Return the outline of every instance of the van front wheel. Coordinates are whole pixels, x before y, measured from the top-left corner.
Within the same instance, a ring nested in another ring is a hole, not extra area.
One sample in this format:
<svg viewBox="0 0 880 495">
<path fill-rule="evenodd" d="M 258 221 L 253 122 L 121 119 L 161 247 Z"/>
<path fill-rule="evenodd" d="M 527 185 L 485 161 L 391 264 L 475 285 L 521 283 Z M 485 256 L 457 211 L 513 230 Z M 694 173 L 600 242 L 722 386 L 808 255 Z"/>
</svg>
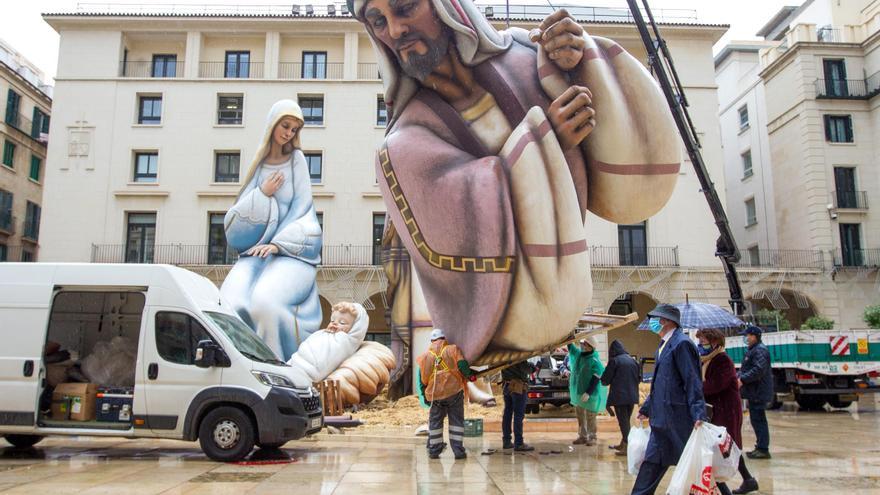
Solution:
<svg viewBox="0 0 880 495">
<path fill-rule="evenodd" d="M 11 435 L 5 435 L 5 440 L 14 446 L 14 447 L 23 449 L 32 447 L 41 441 L 45 437 L 36 435 L 31 435 L 13 434 Z"/>
<path fill-rule="evenodd" d="M 255 444 L 255 435 L 254 426 L 249 416 L 243 411 L 235 407 L 223 406 L 210 411 L 202 420 L 199 430 L 199 436 L 200 446 L 207 456 L 213 460 L 223 462 L 233 462 L 242 460 L 251 452 Z"/>
</svg>

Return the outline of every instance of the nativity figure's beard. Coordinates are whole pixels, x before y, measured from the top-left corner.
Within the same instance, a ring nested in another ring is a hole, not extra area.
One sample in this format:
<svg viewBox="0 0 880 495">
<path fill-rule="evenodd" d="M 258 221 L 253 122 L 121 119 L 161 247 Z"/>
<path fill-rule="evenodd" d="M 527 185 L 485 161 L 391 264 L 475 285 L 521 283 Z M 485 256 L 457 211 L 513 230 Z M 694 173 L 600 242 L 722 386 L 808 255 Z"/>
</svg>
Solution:
<svg viewBox="0 0 880 495">
<path fill-rule="evenodd" d="M 398 48 L 394 52 L 401 67 L 404 73 L 420 81 L 424 81 L 434 70 L 441 62 L 448 52 L 450 33 L 445 28 L 436 39 L 430 39 L 419 33 L 412 33 L 405 36 L 396 42 Z M 423 54 L 416 53 L 414 50 L 410 50 L 405 61 L 401 58 L 399 51 L 399 47 L 413 41 L 421 41 L 427 48 L 427 52 Z"/>
</svg>

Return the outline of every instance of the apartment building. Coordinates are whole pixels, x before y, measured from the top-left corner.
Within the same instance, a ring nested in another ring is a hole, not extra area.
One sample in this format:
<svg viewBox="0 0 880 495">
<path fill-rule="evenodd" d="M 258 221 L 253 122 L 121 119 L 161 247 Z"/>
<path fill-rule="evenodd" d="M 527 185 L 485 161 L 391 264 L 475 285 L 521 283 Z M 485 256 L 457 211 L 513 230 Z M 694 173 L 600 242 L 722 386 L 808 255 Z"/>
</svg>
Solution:
<svg viewBox="0 0 880 495">
<path fill-rule="evenodd" d="M 7 43 L 0 39 L 0 100 L 5 110 L 3 119 L 0 123 L 0 145 L 2 149 L 2 160 L 0 164 L 0 261 L 36 261 L 39 254 L 39 238 L 46 154 L 52 99 L 52 87 L 48 85 L 42 72 Z"/>
<path fill-rule="evenodd" d="M 49 148 L 47 204 L 43 230 L 43 259 L 55 261 L 156 262 L 180 264 L 221 282 L 237 255 L 226 248 L 221 219 L 241 187 L 240 178 L 252 161 L 270 104 L 281 98 L 298 99 L 307 117 L 301 140 L 311 166 L 314 201 L 323 221 L 325 250 L 317 284 L 325 308 L 340 299 L 356 299 L 371 307 L 371 331 L 380 339 L 385 329 L 384 272 L 375 265 L 386 212 L 375 180 L 374 155 L 382 140 L 387 119 L 375 55 L 362 26 L 348 15 L 343 4 L 303 5 L 289 7 L 218 7 L 105 6 L 104 10 L 49 13 L 43 17 L 61 36 L 52 134 L 59 136 Z M 658 215 L 639 225 L 615 225 L 590 215 L 586 223 L 593 262 L 594 310 L 643 313 L 658 301 L 703 300 L 725 305 L 729 295 L 724 275 L 714 255 L 717 231 L 690 163 L 685 159 L 673 198 Z M 725 191 L 712 47 L 727 27 L 700 23 L 695 11 L 657 11 L 662 31 L 674 56 L 711 175 L 723 198 Z M 647 59 L 642 42 L 625 9 L 569 8 L 590 34 L 614 39 L 641 61 Z M 500 30 L 509 24 L 530 29 L 551 11 L 547 5 L 519 5 L 506 12 L 504 5 L 481 5 L 483 12 Z M 627 328 L 610 337 L 624 339 L 638 354 L 654 354 L 652 336 Z M 768 277 L 757 269 L 743 275 L 743 283 L 765 288 Z"/>
<path fill-rule="evenodd" d="M 719 88 L 719 114 L 724 149 L 728 212 L 747 264 L 760 267 L 775 263 L 795 272 L 814 268 L 826 279 L 805 284 L 813 299 L 824 299 L 822 313 L 845 325 L 860 326 L 863 307 L 880 299 L 880 214 L 875 210 L 880 198 L 880 150 L 877 146 L 880 130 L 880 6 L 879 0 L 809 0 L 798 6 L 784 7 L 757 33 L 764 41 L 731 43 L 715 58 L 716 78 Z"/>
</svg>

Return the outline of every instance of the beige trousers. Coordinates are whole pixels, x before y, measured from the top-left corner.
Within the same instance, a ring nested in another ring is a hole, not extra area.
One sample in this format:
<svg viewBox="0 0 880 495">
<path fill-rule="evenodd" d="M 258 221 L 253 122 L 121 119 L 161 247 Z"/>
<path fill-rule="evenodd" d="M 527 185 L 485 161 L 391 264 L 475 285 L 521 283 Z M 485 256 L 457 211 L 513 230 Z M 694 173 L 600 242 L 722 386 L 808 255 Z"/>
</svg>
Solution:
<svg viewBox="0 0 880 495">
<path fill-rule="evenodd" d="M 575 406 L 577 416 L 579 431 L 579 438 L 584 439 L 595 440 L 597 436 L 597 413 L 587 410 L 587 409 Z"/>
</svg>

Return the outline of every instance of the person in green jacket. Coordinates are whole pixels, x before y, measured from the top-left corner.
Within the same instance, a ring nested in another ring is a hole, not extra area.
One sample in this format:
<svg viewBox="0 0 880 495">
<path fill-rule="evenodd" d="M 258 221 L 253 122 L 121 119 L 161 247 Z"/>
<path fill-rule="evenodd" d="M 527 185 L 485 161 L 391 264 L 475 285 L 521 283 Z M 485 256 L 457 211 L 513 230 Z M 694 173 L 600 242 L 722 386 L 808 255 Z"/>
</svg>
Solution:
<svg viewBox="0 0 880 495">
<path fill-rule="evenodd" d="M 607 392 L 607 387 L 601 384 L 600 378 L 604 371 L 604 365 L 600 362 L 599 354 L 596 350 L 598 345 L 596 339 L 591 336 L 579 341 L 579 345 L 568 344 L 568 367 L 570 374 L 569 380 L 570 402 L 575 407 L 579 428 L 579 436 L 572 444 L 590 446 L 595 445 L 597 436 L 597 425 L 596 421 L 597 413 L 606 408 Z"/>
</svg>

